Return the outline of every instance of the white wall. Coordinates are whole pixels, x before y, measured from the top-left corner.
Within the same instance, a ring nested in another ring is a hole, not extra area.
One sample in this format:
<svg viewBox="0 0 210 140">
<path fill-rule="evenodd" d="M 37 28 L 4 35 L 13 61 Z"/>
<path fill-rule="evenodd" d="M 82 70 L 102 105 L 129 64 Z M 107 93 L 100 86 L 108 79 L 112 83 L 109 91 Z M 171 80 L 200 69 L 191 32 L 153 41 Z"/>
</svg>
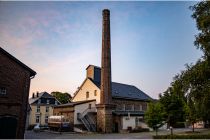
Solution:
<svg viewBox="0 0 210 140">
<path fill-rule="evenodd" d="M 83 104 L 75 105 L 74 110 L 75 110 L 74 113 L 74 124 L 81 124 L 81 122 L 77 120 L 77 113 L 83 113 L 87 108 L 88 110 L 89 104 L 91 104 L 91 108 L 95 109 L 95 107 L 96 101 L 92 101 L 92 102 L 85 103 Z"/>
<path fill-rule="evenodd" d="M 129 117 L 127 116 L 123 116 L 122 119 L 122 123 L 123 129 L 127 129 L 128 127 L 132 127 L 132 129 L 134 129 L 136 125 L 135 122 L 135 118 L 137 117 L 129 116 L 131 117 L 127 120 L 125 119 Z"/>
<path fill-rule="evenodd" d="M 90 80 L 88 78 L 79 90 L 78 92 L 74 97 L 72 101 L 73 102 L 80 101 L 89 100 L 96 99 L 96 102 L 97 104 L 100 103 L 100 89 Z M 86 92 L 89 92 L 89 98 L 86 98 Z M 97 92 L 97 96 L 94 95 L 94 91 L 96 90 Z"/>
</svg>

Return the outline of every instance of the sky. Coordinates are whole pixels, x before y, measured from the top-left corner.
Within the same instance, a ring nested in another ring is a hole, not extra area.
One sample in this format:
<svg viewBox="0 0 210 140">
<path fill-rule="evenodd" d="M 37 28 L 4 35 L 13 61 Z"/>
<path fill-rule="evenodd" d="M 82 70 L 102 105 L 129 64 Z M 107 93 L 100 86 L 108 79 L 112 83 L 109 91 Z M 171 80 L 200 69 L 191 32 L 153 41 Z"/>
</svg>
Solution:
<svg viewBox="0 0 210 140">
<path fill-rule="evenodd" d="M 86 67 L 90 64 L 101 66 L 102 22 L 102 9 L 110 9 L 111 36 L 112 81 L 136 86 L 153 98 L 158 98 L 158 94 L 164 92 L 170 85 L 175 75 L 185 68 L 185 63 L 195 63 L 202 55 L 201 51 L 197 50 L 193 43 L 196 34 L 198 33 L 195 22 L 191 17 L 192 11 L 188 8 L 197 2 L 176 1 L 178 2 L 166 1 L 154 1 L 146 2 L 142 1 L 124 2 L 72 2 L 68 1 L 62 2 L 25 2 L 18 2 L 0 1 L 0 46 L 28 66 L 37 72 L 35 78 L 31 80 L 30 95 L 34 92 L 40 92 L 45 91 L 50 92 L 54 91 L 67 92 L 73 94 L 86 78 Z"/>
</svg>

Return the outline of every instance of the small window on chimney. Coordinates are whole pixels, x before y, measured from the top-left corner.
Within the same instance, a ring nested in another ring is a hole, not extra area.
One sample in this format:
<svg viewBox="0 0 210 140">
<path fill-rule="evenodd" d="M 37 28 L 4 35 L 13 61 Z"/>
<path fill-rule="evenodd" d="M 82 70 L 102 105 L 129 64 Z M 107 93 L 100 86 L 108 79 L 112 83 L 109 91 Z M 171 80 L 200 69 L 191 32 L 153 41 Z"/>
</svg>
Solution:
<svg viewBox="0 0 210 140">
<path fill-rule="evenodd" d="M 0 90 L 0 94 L 2 95 L 6 95 L 6 88 L 5 87 L 1 87 Z"/>
<path fill-rule="evenodd" d="M 86 92 L 86 98 L 89 98 L 89 92 Z"/>
</svg>

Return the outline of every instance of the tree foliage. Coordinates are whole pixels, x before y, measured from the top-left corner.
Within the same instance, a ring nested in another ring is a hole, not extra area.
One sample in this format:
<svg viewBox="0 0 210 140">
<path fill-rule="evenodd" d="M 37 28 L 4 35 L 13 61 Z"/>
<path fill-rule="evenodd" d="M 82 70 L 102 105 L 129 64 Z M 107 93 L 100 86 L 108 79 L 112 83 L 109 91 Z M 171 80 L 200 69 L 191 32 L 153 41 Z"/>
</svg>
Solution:
<svg viewBox="0 0 210 140">
<path fill-rule="evenodd" d="M 64 93 L 56 91 L 57 92 L 51 92 L 51 95 L 57 99 L 61 104 L 69 103 L 72 97 L 71 96 L 69 93 Z"/>
<path fill-rule="evenodd" d="M 150 127 L 157 131 L 157 129 L 163 125 L 164 123 L 164 118 L 165 114 L 162 104 L 158 103 L 160 102 L 155 103 L 151 103 L 153 102 L 149 103 L 149 106 L 146 112 L 145 113 L 145 118 L 146 122 L 148 125 Z"/>
<path fill-rule="evenodd" d="M 186 69 L 182 71 L 174 77 L 170 87 L 162 94 L 160 94 L 160 103 L 162 104 L 163 108 L 166 113 L 165 119 L 169 124 L 173 126 L 176 122 L 187 119 L 189 121 L 193 124 L 198 120 L 202 120 L 205 122 L 210 122 L 210 1 L 201 1 L 189 8 L 193 11 L 192 18 L 196 21 L 196 25 L 199 32 L 195 37 L 194 45 L 199 49 L 203 51 L 203 56 L 194 64 L 186 64 Z"/>
<path fill-rule="evenodd" d="M 166 90 L 162 96 L 160 93 L 160 102 L 163 106 L 164 112 L 166 112 L 165 119 L 169 126 L 170 126 L 174 127 L 177 122 L 183 122 L 185 119 L 185 107 L 184 109 L 185 104 L 182 98 L 180 98 L 175 92 L 175 88 L 174 90 L 171 86 L 167 91 Z"/>
</svg>

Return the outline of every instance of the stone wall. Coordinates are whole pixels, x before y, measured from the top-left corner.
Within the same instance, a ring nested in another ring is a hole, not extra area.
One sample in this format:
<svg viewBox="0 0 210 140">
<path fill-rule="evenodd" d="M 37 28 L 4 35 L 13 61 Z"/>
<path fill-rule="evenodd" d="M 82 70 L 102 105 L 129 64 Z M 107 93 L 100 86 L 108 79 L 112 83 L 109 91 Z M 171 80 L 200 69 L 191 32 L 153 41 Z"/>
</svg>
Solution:
<svg viewBox="0 0 210 140">
<path fill-rule="evenodd" d="M 0 95 L 0 117 L 8 116 L 12 116 L 16 118 L 17 118 L 18 121 L 16 134 L 16 138 L 24 138 L 25 126 L 27 111 L 28 98 L 29 94 L 30 82 L 30 72 L 21 66 L 4 54 L 0 52 L 0 86 L 6 88 L 6 95 Z"/>
<path fill-rule="evenodd" d="M 123 112 L 124 108 L 130 108 L 130 107 L 127 106 L 131 106 L 131 111 L 132 110 L 136 111 L 140 111 L 140 106 L 142 106 L 142 111 L 146 111 L 147 109 L 147 102 L 143 101 L 131 100 L 119 99 L 113 98 L 112 101 L 112 103 L 116 105 L 116 110 L 122 110 Z"/>
</svg>

